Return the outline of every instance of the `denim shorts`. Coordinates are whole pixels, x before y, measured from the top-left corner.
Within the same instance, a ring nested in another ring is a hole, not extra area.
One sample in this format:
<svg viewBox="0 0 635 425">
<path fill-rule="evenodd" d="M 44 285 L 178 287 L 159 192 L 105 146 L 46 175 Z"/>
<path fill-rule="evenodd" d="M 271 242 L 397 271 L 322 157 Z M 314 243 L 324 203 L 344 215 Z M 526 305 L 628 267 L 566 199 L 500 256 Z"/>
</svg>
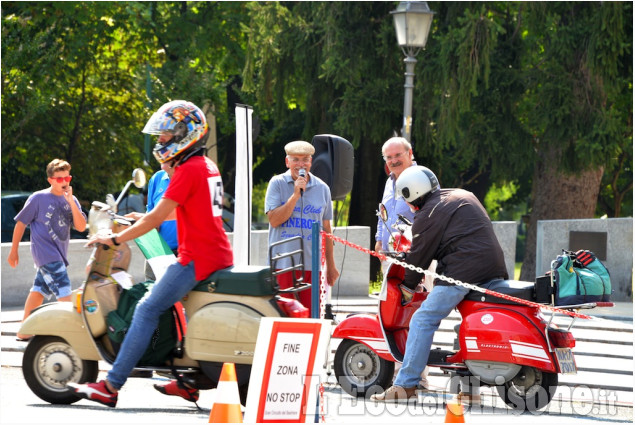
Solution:
<svg viewBox="0 0 635 425">
<path fill-rule="evenodd" d="M 61 261 L 56 261 L 41 266 L 37 271 L 31 292 L 37 292 L 43 295 L 48 301 L 53 293 L 57 299 L 71 295 L 72 290 L 70 281 L 65 264 Z"/>
</svg>

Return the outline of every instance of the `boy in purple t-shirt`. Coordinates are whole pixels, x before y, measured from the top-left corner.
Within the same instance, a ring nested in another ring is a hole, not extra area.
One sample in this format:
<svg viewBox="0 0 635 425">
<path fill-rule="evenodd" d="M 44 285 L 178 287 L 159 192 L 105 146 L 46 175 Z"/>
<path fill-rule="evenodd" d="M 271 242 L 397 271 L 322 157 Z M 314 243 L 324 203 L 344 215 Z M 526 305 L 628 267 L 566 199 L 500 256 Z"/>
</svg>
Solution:
<svg viewBox="0 0 635 425">
<path fill-rule="evenodd" d="M 25 303 L 23 321 L 28 317 L 31 311 L 42 304 L 45 297 L 49 299 L 53 293 L 59 301 L 70 301 L 71 286 L 67 271 L 67 255 L 70 237 L 70 226 L 72 225 L 80 232 L 86 229 L 86 216 L 81 210 L 79 202 L 73 195 L 70 172 L 71 166 L 65 160 L 55 159 L 48 164 L 46 169 L 48 181 L 51 187 L 34 193 L 28 199 L 24 207 L 15 217 L 16 224 L 13 235 L 11 250 L 7 260 L 14 269 L 19 263 L 18 247 L 27 226 L 30 224 L 31 251 L 37 270 L 33 286 Z M 17 334 L 17 339 L 26 340 L 32 336 Z"/>
</svg>

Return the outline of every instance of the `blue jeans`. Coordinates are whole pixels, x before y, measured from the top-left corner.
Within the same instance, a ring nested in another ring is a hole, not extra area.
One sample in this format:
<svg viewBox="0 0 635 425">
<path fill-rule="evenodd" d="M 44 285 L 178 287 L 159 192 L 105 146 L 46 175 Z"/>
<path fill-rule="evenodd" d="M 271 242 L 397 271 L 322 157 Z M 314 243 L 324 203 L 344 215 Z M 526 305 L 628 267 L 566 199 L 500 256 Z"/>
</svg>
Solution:
<svg viewBox="0 0 635 425">
<path fill-rule="evenodd" d="M 197 283 L 194 271 L 194 262 L 184 266 L 177 262 L 169 266 L 161 280 L 154 284 L 149 292 L 145 294 L 136 307 L 130 327 L 125 337 L 112 368 L 108 373 L 107 379 L 113 387 L 120 389 L 125 383 L 128 377 L 143 355 L 151 340 L 154 330 L 158 325 L 160 315 L 175 303 L 183 298 Z"/>
<path fill-rule="evenodd" d="M 461 302 L 470 290 L 459 286 L 445 286 L 435 285 L 430 294 L 411 318 L 403 363 L 393 384 L 406 388 L 416 387 L 420 379 L 421 374 L 427 364 L 430 351 L 435 331 L 439 328 L 441 320 L 447 317 L 457 304 Z"/>
</svg>

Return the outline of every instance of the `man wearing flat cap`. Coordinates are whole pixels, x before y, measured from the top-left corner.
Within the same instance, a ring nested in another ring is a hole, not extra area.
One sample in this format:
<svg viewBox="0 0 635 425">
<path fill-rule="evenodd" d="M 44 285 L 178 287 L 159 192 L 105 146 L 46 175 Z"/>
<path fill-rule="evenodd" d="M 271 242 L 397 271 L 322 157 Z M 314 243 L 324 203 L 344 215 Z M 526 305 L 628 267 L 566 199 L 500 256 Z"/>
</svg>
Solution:
<svg viewBox="0 0 635 425">
<path fill-rule="evenodd" d="M 319 222 L 323 231 L 331 234 L 332 202 L 329 187 L 320 179 L 309 172 L 315 148 L 309 143 L 304 141 L 292 141 L 285 146 L 286 157 L 285 163 L 288 170 L 284 173 L 273 177 L 268 184 L 265 201 L 265 212 L 269 221 L 269 244 L 297 236 L 302 236 L 304 247 L 304 282 L 311 282 L 312 250 L 312 222 Z M 325 243 L 326 271 L 326 282 L 332 286 L 339 276 L 334 260 L 332 243 Z M 280 252 L 290 252 L 300 248 L 295 242 L 274 248 L 272 253 L 274 257 Z M 278 283 L 282 289 L 290 287 L 293 283 L 289 272 L 278 276 Z M 300 302 L 311 310 L 311 291 L 306 290 L 299 293 Z M 287 258 L 278 261 L 274 266 L 277 270 L 292 266 L 291 260 Z M 300 259 L 295 258 L 296 265 Z"/>
</svg>

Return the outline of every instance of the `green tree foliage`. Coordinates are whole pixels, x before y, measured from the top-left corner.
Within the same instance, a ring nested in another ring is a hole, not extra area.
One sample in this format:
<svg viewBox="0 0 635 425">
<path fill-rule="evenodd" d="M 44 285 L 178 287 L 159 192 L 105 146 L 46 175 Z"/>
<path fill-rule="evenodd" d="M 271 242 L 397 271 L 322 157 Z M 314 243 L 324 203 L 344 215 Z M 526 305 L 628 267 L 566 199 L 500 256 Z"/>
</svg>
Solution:
<svg viewBox="0 0 635 425">
<path fill-rule="evenodd" d="M 415 121 L 413 136 L 422 161 L 438 172 L 441 183 L 447 187 L 463 187 L 473 191 L 483 200 L 490 185 L 494 183 L 501 185 L 511 181 L 526 182 L 525 176 L 531 169 L 527 157 L 531 157 L 530 136 L 524 128 L 517 104 L 525 89 L 520 63 L 520 38 L 518 16 L 524 4 L 503 2 L 471 3 L 446 2 L 438 4 L 439 10 L 432 36 L 420 60 L 421 76 L 416 79 L 421 95 L 415 98 L 415 108 L 422 116 Z M 520 184 L 515 197 L 528 195 L 529 188 Z"/>
<path fill-rule="evenodd" d="M 283 145 L 294 139 L 310 140 L 317 133 L 335 133 L 349 140 L 356 149 L 354 186 L 350 199 L 350 224 L 376 226 L 375 210 L 386 177 L 380 151 L 383 142 L 398 132 L 402 123 L 404 71 L 403 53 L 397 48 L 391 14 L 397 2 L 2 2 L 2 188 L 34 190 L 44 186 L 43 166 L 54 157 L 65 157 L 73 163 L 74 185 L 82 200 L 103 199 L 104 193 L 118 190 L 134 168 L 143 164 L 145 147 L 140 130 L 153 110 L 167 100 L 186 98 L 217 115 L 217 148 L 226 188 L 231 193 L 234 177 L 234 107 L 237 102 L 254 106 L 254 184 L 268 181 L 272 175 L 284 171 Z M 632 215 L 632 3 L 623 2 L 429 2 L 436 14 L 426 48 L 416 58 L 412 137 L 416 160 L 437 172 L 444 187 L 464 187 L 483 199 L 492 187 L 515 189 L 496 199 L 498 212 L 531 199 L 532 218 L 568 218 L 571 214 Z M 547 190 L 557 186 L 554 182 L 565 182 L 571 197 Z M 585 200 L 584 208 L 570 207 L 576 196 Z M 548 208 L 554 197 L 564 198 L 559 208 Z M 149 171 L 159 168 L 151 157 L 145 167 Z"/>
<path fill-rule="evenodd" d="M 534 164 L 531 217 L 521 279 L 530 280 L 534 275 L 536 221 L 541 219 L 590 218 L 595 214 L 603 173 L 608 168 L 614 176 L 618 159 L 625 149 L 632 150 L 632 43 L 627 37 L 632 38 L 632 3 L 553 2 L 549 3 L 532 3 L 527 15 L 525 59 L 524 69 L 528 81 L 527 93 L 522 100 L 527 129 L 534 135 L 533 144 L 537 154 Z"/>
<path fill-rule="evenodd" d="M 45 186 L 45 165 L 56 157 L 66 158 L 73 165 L 74 185 L 78 194 L 94 196 L 98 187 L 103 197 L 103 186 L 114 189 L 111 182 L 128 178 L 133 166 L 141 164 L 139 137 L 130 137 L 130 122 L 138 122 L 139 112 L 143 113 L 143 97 L 139 94 L 137 66 L 144 53 L 137 48 L 140 44 L 129 31 L 122 16 L 127 16 L 124 4 L 59 2 L 45 3 L 3 3 L 2 52 L 2 188 L 9 189 L 35 190 Z M 101 172 L 96 172 L 97 164 L 101 165 Z"/>
<path fill-rule="evenodd" d="M 2 51 L 2 189 L 36 190 L 45 185 L 44 167 L 52 158 L 61 157 L 71 161 L 75 178 L 73 182 L 77 194 L 84 200 L 103 199 L 105 192 L 116 192 L 129 177 L 132 169 L 144 164 L 147 171 L 158 168 L 156 161 L 145 157 L 144 139 L 140 131 L 153 110 L 168 100 L 184 98 L 203 106 L 215 105 L 217 113 L 228 114 L 227 92 L 244 65 L 243 40 L 239 29 L 244 3 L 177 2 L 3 2 Z M 226 117 L 220 121 L 220 135 L 233 133 L 233 120 Z M 148 68 L 153 96 L 148 100 L 146 89 Z"/>
<path fill-rule="evenodd" d="M 380 149 L 384 141 L 392 135 L 394 127 L 400 122 L 401 96 L 400 54 L 394 43 L 394 32 L 389 15 L 395 4 L 382 2 L 315 2 L 281 3 L 266 2 L 250 4 L 249 46 L 244 77 L 244 89 L 256 95 L 256 110 L 262 115 L 276 118 L 276 123 L 263 136 L 270 137 L 271 155 L 282 153 L 282 146 L 295 138 L 311 139 L 314 134 L 335 133 L 349 140 L 356 149 L 355 181 L 351 200 L 350 219 L 352 224 L 375 225 L 374 211 L 385 177 Z M 304 124 L 295 135 L 285 131 L 288 121 L 280 116 L 299 117 L 298 108 Z M 279 172 L 285 170 L 281 159 L 276 159 Z"/>
<path fill-rule="evenodd" d="M 493 184 L 518 188 L 508 202 L 523 202 L 533 190 L 534 223 L 537 218 L 593 216 L 587 205 L 595 205 L 603 169 L 612 166 L 622 186 L 612 189 L 615 200 L 633 192 L 627 181 L 633 159 L 623 158 L 626 169 L 617 168 L 624 151 L 631 149 L 632 71 L 631 59 L 632 7 L 627 3 L 444 2 L 431 4 L 437 13 L 426 50 L 420 55 L 416 70 L 413 137 L 416 159 L 438 172 L 442 185 L 468 188 L 482 199 Z M 252 15 L 251 33 L 244 87 L 257 95 L 259 111 L 274 103 L 277 117 L 291 106 L 305 108 L 305 138 L 322 131 L 325 125 L 351 141 L 356 148 L 356 176 L 351 202 L 351 223 L 374 225 L 374 210 L 384 177 L 378 153 L 382 142 L 393 134 L 400 120 L 403 77 L 389 14 L 394 3 L 260 3 L 249 10 Z M 559 181 L 570 182 L 572 190 L 555 191 Z M 542 210 L 556 196 L 560 207 Z M 257 40 L 268 40 L 263 51 Z M 292 105 L 275 99 L 293 99 Z M 287 78 L 292 66 L 295 78 Z"/>
</svg>

